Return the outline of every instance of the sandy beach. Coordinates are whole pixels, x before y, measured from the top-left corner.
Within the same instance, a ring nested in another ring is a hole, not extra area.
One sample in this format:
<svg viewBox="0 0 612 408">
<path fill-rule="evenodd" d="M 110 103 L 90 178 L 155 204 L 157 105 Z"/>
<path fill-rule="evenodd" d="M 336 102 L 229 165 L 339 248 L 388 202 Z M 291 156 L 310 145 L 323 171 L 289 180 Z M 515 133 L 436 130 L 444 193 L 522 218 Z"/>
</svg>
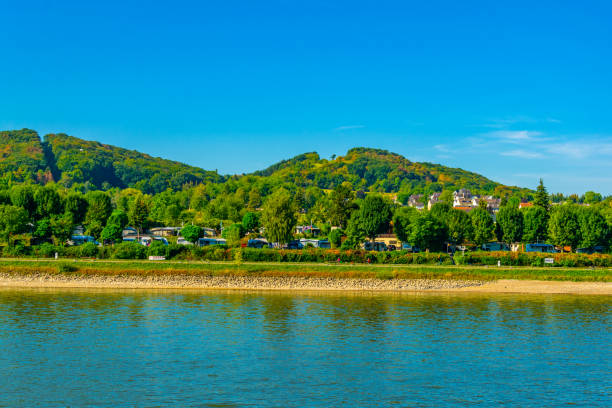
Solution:
<svg viewBox="0 0 612 408">
<path fill-rule="evenodd" d="M 365 279 L 305 277 L 262 277 L 240 276 L 210 276 L 176 275 L 152 276 L 102 275 L 63 275 L 43 273 L 20 275 L 0 273 L 0 287 L 65 288 L 154 289 L 217 289 L 254 290 L 300 290 L 361 291 L 417 291 L 503 293 L 581 294 L 590 295 L 612 295 L 612 282 L 579 282 L 557 281 L 517 280 L 479 281 L 436 279 Z"/>
</svg>

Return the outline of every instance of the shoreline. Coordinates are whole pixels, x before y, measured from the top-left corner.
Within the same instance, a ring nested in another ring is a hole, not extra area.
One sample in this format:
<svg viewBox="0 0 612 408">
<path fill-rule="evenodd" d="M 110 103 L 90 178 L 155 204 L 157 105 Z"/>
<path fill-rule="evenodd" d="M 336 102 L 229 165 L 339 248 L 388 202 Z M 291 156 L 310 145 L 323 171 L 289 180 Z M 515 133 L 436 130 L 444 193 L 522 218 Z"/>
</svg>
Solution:
<svg viewBox="0 0 612 408">
<path fill-rule="evenodd" d="M 211 290 L 258 290 L 281 291 L 386 292 L 403 293 L 418 292 L 489 293 L 560 294 L 599 295 L 612 295 L 612 282 L 587 282 L 503 279 L 490 281 L 447 279 L 396 279 L 350 278 L 272 276 L 237 276 L 151 275 L 146 276 L 128 275 L 62 275 L 40 272 L 39 273 L 17 274 L 0 273 L 0 288 L 72 288 L 95 289 L 176 289 Z"/>
</svg>

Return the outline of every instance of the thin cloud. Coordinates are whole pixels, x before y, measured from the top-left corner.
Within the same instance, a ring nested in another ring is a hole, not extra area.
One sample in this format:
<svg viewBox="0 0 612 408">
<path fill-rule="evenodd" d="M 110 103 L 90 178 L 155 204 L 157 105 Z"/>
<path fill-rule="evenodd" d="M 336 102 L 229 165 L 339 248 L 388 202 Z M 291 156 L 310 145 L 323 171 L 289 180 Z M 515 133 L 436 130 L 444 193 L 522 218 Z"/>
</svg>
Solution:
<svg viewBox="0 0 612 408">
<path fill-rule="evenodd" d="M 575 159 L 584 159 L 596 156 L 612 156 L 612 143 L 606 142 L 588 141 L 582 140 L 584 141 L 575 141 L 553 144 L 547 147 L 548 153 L 569 157 Z"/>
<path fill-rule="evenodd" d="M 541 118 L 537 118 L 526 116 L 519 116 L 515 117 L 503 118 L 490 119 L 485 123 L 480 124 L 475 126 L 480 127 L 496 129 L 508 129 L 514 125 L 523 124 L 529 124 L 531 125 L 540 123 L 557 124 L 562 123 L 562 121 L 556 118 L 552 117 Z"/>
<path fill-rule="evenodd" d="M 449 152 L 450 150 L 447 145 L 442 144 L 438 144 L 433 146 L 434 149 L 439 151 L 442 152 Z"/>
<path fill-rule="evenodd" d="M 522 142 L 532 140 L 542 135 L 542 133 L 537 131 L 532 131 L 524 130 L 514 131 L 504 130 L 500 131 L 490 132 L 489 135 L 500 139 L 512 142 L 516 142 L 518 141 Z"/>
<path fill-rule="evenodd" d="M 527 159 L 535 159 L 543 157 L 541 153 L 530 151 L 529 151 L 518 149 L 514 150 L 500 153 L 501 155 L 506 156 L 522 158 Z"/>
<path fill-rule="evenodd" d="M 365 128 L 365 125 L 344 125 L 346 126 L 341 126 L 334 128 L 335 131 L 350 130 L 354 129 L 358 129 Z"/>
</svg>

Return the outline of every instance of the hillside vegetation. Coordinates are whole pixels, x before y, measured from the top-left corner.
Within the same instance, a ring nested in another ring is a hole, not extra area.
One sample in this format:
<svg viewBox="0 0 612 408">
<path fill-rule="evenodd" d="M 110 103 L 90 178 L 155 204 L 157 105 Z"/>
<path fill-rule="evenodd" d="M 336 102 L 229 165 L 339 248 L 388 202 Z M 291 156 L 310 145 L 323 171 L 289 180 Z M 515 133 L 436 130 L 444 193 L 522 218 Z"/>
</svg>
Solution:
<svg viewBox="0 0 612 408">
<path fill-rule="evenodd" d="M 122 188 L 131 187 L 139 189 L 145 192 L 160 192 L 170 188 L 176 190 L 187 184 L 197 184 L 207 182 L 222 182 L 223 178 L 214 172 L 172 161 L 155 157 L 132 150 L 125 149 L 92 141 L 88 141 L 63 134 L 49 134 L 44 137 L 54 156 L 57 169 L 61 172 L 59 183 L 68 187 L 75 183 L 91 184 L 97 188 L 107 189 L 111 187 L 117 187 Z"/>
<path fill-rule="evenodd" d="M 327 191 L 345 183 L 354 191 L 394 193 L 425 193 L 462 188 L 467 188 L 476 193 L 507 195 L 519 192 L 526 193 L 530 190 L 504 186 L 476 173 L 437 164 L 413 162 L 402 156 L 385 150 L 361 147 L 350 149 L 346 155 L 323 160 L 316 152 L 302 154 L 246 176 L 221 176 L 215 172 L 130 150 L 62 134 L 47 134 L 42 142 L 37 132 L 27 129 L 0 132 L 0 165 L 5 185 L 30 181 L 42 184 L 53 181 L 64 187 L 86 191 L 98 189 L 107 190 L 111 188 L 135 188 L 149 194 L 159 193 L 168 189 L 178 191 L 186 185 L 209 184 L 220 184 L 232 179 L 232 185 L 236 180 L 263 185 L 289 185 L 299 188 L 316 187 Z"/>
<path fill-rule="evenodd" d="M 479 192 L 492 194 L 497 190 L 519 191 L 519 188 L 504 186 L 478 174 L 460 169 L 447 167 L 437 164 L 413 162 L 398 154 L 379 149 L 359 147 L 348 150 L 346 155 L 329 160 L 321 159 L 316 152 L 301 154 L 291 159 L 282 161 L 254 174 L 260 176 L 277 178 L 285 182 L 302 186 L 314 186 L 324 189 L 331 189 L 345 182 L 350 183 L 354 190 L 386 192 L 412 191 L 422 189 L 433 191 L 440 191 L 447 189 L 467 188 Z"/>
<path fill-rule="evenodd" d="M 51 177 L 43 149 L 43 146 L 37 132 L 27 129 L 22 130 L 0 131 L 0 171 L 5 179 L 17 182 L 22 182 L 32 180 L 40 182 L 48 181 Z"/>
</svg>

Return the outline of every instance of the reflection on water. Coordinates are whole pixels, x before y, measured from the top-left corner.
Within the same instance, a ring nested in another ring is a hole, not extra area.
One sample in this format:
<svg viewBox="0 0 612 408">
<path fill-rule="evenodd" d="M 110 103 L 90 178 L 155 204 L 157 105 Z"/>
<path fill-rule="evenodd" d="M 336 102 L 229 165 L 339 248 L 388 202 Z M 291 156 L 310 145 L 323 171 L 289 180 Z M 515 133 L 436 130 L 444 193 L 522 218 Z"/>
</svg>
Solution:
<svg viewBox="0 0 612 408">
<path fill-rule="evenodd" d="M 31 290 L 0 290 L 0 406 L 268 406 L 272 407 L 389 406 L 556 406 L 570 404 L 587 407 L 612 405 L 610 296 L 527 295 L 349 294 L 225 292 Z"/>
</svg>

